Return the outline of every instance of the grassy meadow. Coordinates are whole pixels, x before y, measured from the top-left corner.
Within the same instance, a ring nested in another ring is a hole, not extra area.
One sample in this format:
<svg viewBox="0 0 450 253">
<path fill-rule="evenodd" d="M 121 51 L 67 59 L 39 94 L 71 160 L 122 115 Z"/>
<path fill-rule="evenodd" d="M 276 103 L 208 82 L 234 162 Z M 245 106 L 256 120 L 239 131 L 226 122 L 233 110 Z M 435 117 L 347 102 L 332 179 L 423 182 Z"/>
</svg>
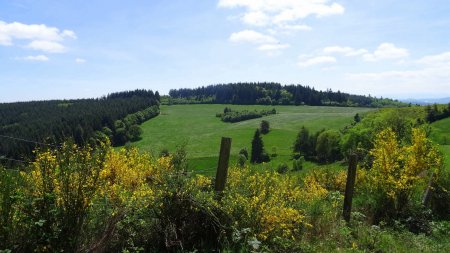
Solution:
<svg viewBox="0 0 450 253">
<path fill-rule="evenodd" d="M 450 170 L 450 118 L 448 118 L 441 120 L 437 121 L 432 124 L 431 125 L 431 129 L 430 138 L 439 144 L 440 144 L 441 151 L 442 151 L 445 157 L 445 163 L 448 170 Z"/>
<path fill-rule="evenodd" d="M 143 150 L 157 154 L 164 148 L 174 151 L 178 145 L 185 144 L 188 151 L 190 169 L 208 174 L 215 171 L 221 136 L 232 138 L 231 162 L 235 162 L 240 149 L 245 147 L 250 151 L 252 138 L 262 119 L 269 121 L 271 129 L 270 133 L 263 136 L 264 143 L 266 151 L 270 154 L 277 153 L 276 157 L 271 160 L 270 166 L 289 161 L 292 152 L 291 148 L 298 132 L 303 125 L 312 133 L 324 129 L 341 129 L 352 122 L 356 113 L 363 114 L 374 109 L 363 108 L 296 106 L 264 106 L 252 105 L 248 106 L 238 105 L 201 105 L 183 105 L 161 106 L 161 114 L 156 118 L 146 122 L 141 125 L 143 132 L 141 140 L 132 144 Z M 218 118 L 214 116 L 219 113 L 227 106 L 235 110 L 258 110 L 274 108 L 278 111 L 276 115 L 234 123 L 224 123 Z M 307 163 L 306 167 L 314 165 Z"/>
</svg>

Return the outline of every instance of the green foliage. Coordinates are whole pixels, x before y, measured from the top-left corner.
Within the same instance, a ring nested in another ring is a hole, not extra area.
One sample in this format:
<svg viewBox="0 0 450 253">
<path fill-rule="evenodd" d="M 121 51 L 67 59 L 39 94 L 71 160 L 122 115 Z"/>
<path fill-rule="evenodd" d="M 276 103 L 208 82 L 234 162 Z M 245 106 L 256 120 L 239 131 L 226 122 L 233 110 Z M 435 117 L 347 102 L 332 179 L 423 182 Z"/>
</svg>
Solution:
<svg viewBox="0 0 450 253">
<path fill-rule="evenodd" d="M 200 170 L 204 173 L 214 176 L 217 163 L 218 150 L 217 146 L 223 136 L 232 137 L 231 164 L 236 163 L 240 148 L 247 146 L 250 154 L 250 145 L 255 129 L 259 127 L 260 119 L 249 120 L 234 124 L 225 124 L 221 121 L 211 116 L 218 112 L 222 112 L 225 105 L 178 105 L 161 107 L 161 115 L 142 124 L 143 132 L 139 141 L 132 144 L 145 151 L 158 153 L 163 147 L 173 151 L 180 142 L 187 140 L 187 150 L 189 150 L 189 160 L 190 168 L 194 170 Z M 292 106 L 275 106 L 277 114 L 266 117 L 271 124 L 271 128 L 276 129 L 263 138 L 266 149 L 270 153 L 273 146 L 277 147 L 277 157 L 271 158 L 270 166 L 274 168 L 281 162 L 291 163 L 292 150 L 290 146 L 294 141 L 298 132 L 303 125 L 313 134 L 324 127 L 339 130 L 352 123 L 355 112 L 361 115 L 373 109 L 363 108 L 293 106 Z M 268 108 L 264 106 L 244 106 L 234 105 L 231 107 L 238 111 L 247 110 L 251 111 L 255 110 L 260 111 Z M 306 156 L 307 161 L 314 159 Z M 311 163 L 306 166 L 313 166 Z"/>
<path fill-rule="evenodd" d="M 301 130 L 300 130 L 294 143 L 293 148 L 294 153 L 298 153 L 304 156 L 305 155 L 310 155 L 313 148 L 311 144 L 312 144 L 310 138 L 309 131 L 304 127 L 306 126 L 302 126 Z"/>
<path fill-rule="evenodd" d="M 127 115 L 123 120 L 119 120 L 115 121 L 114 125 L 115 133 L 113 139 L 113 144 L 120 146 L 130 141 L 132 142 L 140 140 L 142 132 L 142 130 L 138 125 L 142 123 L 159 115 L 160 111 L 159 106 L 155 105 L 147 108 L 141 111 L 131 114 Z"/>
<path fill-rule="evenodd" d="M 104 131 L 105 127 L 120 135 L 115 138 L 111 138 L 112 143 L 116 139 L 124 145 L 127 134 L 123 135 L 123 130 L 127 131 L 129 126 L 141 123 L 145 120 L 155 116 L 159 113 L 159 103 L 151 90 L 137 90 L 125 92 L 115 93 L 96 99 L 61 100 L 23 102 L 17 103 L 0 103 L 0 135 L 4 135 L 44 143 L 58 144 L 72 137 L 79 146 L 91 142 L 91 138 L 95 138 L 97 131 Z M 10 158 L 20 159 L 33 156 L 32 151 L 38 146 L 32 142 L 18 141 L 14 139 L 2 138 L 0 142 L 0 153 Z M 104 133 L 109 137 L 114 136 L 109 131 Z"/>
<path fill-rule="evenodd" d="M 158 158 L 159 157 L 168 157 L 170 154 L 169 150 L 166 148 L 164 148 L 160 150 Z"/>
<path fill-rule="evenodd" d="M 251 155 L 250 162 L 253 163 L 261 163 L 262 161 L 262 157 L 261 159 L 262 154 L 264 151 L 264 147 L 262 139 L 260 135 L 260 131 L 258 128 L 255 132 L 252 142 Z"/>
<path fill-rule="evenodd" d="M 262 83 L 238 83 L 213 85 L 192 89 L 187 89 L 169 90 L 169 102 L 173 104 L 191 103 L 239 104 L 246 105 L 253 104 L 270 105 L 321 105 L 344 106 L 381 107 L 390 106 L 407 106 L 405 104 L 395 100 L 355 95 L 339 92 L 341 91 L 334 92 L 330 89 L 326 91 L 318 91 L 308 86 L 296 85 L 291 85 L 283 86 L 277 83 L 264 82 Z"/>
<path fill-rule="evenodd" d="M 318 161 L 324 163 L 329 162 L 327 163 L 333 162 L 342 158 L 340 150 L 340 139 L 341 137 L 339 132 L 335 130 L 328 130 L 321 133 L 317 138 L 316 150 L 318 159 Z"/>
<path fill-rule="evenodd" d="M 239 155 L 242 155 L 248 160 L 249 157 L 247 148 L 243 148 L 239 151 Z"/>
<path fill-rule="evenodd" d="M 286 163 L 282 163 L 278 165 L 277 170 L 278 173 L 283 174 L 287 173 L 289 171 L 289 167 Z"/>
<path fill-rule="evenodd" d="M 303 169 L 303 165 L 305 161 L 305 160 L 304 156 L 299 157 L 301 158 L 295 159 L 293 161 L 293 169 L 291 170 L 296 171 L 301 171 Z"/>
<path fill-rule="evenodd" d="M 270 130 L 270 123 L 268 121 L 264 120 L 262 120 L 260 124 L 260 128 L 261 134 L 268 134 Z"/>
<path fill-rule="evenodd" d="M 249 159 L 243 154 L 239 154 L 237 162 L 238 166 L 243 167 L 247 161 Z"/>
<path fill-rule="evenodd" d="M 434 183 L 433 188 L 430 190 L 432 191 L 431 195 L 430 206 L 433 213 L 435 215 L 441 219 L 450 220 L 450 171 L 446 170 L 442 170 L 436 178 L 437 178 Z"/>
<path fill-rule="evenodd" d="M 241 111 L 234 111 L 230 108 L 226 107 L 223 114 L 219 113 L 216 114 L 216 117 L 220 117 L 223 122 L 227 122 L 234 123 L 247 120 L 258 118 L 269 115 L 276 114 L 276 110 L 274 109 L 270 110 L 252 111 L 245 110 Z M 267 130 L 267 134 L 269 129 L 267 128 Z M 268 125 L 266 126 L 265 127 L 268 127 Z"/>
</svg>

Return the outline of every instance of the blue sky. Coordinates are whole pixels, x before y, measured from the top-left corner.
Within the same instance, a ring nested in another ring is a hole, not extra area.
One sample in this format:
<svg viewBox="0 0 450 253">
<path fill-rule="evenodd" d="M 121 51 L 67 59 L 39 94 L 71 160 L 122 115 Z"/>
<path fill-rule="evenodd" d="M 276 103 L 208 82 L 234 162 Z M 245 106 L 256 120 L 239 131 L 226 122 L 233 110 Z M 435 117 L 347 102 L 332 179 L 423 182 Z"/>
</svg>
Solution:
<svg viewBox="0 0 450 253">
<path fill-rule="evenodd" d="M 161 0 L 142 1 L 94 0 L 90 1 L 44 0 L 11 0 L 0 2 L 0 102 L 68 98 L 97 97 L 111 92 L 139 88 L 157 90 L 164 94 L 174 88 L 203 86 L 208 84 L 244 81 L 275 81 L 284 84 L 301 84 L 353 93 L 398 98 L 426 98 L 450 96 L 450 2 L 446 0 L 364 0 Z"/>
</svg>

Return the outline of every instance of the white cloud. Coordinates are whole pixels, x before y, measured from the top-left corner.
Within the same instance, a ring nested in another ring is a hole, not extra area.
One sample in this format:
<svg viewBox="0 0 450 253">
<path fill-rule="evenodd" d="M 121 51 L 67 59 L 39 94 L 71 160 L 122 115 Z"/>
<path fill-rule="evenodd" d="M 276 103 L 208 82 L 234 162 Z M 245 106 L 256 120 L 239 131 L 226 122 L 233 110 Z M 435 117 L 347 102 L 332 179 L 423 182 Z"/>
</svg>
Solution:
<svg viewBox="0 0 450 253">
<path fill-rule="evenodd" d="M 263 12 L 259 11 L 254 11 L 256 12 L 249 12 L 243 15 L 245 16 L 242 17 L 242 21 L 247 24 L 257 26 L 266 26 L 270 21 L 270 17 L 268 16 Z"/>
<path fill-rule="evenodd" d="M 61 44 L 65 38 L 69 38 L 76 39 L 76 33 L 70 30 L 66 30 L 60 31 L 58 28 L 46 26 L 45 24 L 30 24 L 30 25 L 17 22 L 7 23 L 0 20 L 0 45 L 9 46 L 14 45 L 15 40 L 25 40 L 32 41 L 25 47 L 33 49 L 51 53 L 60 53 L 65 51 L 65 47 Z"/>
<path fill-rule="evenodd" d="M 363 60 L 368 61 L 377 61 L 391 59 L 401 59 L 409 56 L 409 51 L 404 48 L 400 48 L 391 43 L 381 43 L 374 52 L 370 52 L 366 49 L 356 49 L 351 47 L 333 46 L 326 47 L 321 51 L 325 54 L 341 54 L 345 56 L 362 56 Z"/>
<path fill-rule="evenodd" d="M 298 61 L 298 66 L 303 67 L 309 67 L 315 65 L 332 63 L 336 63 L 337 61 L 335 57 L 329 56 L 320 56 L 309 58 L 304 57 L 306 56 L 301 56 L 300 59 L 299 63 Z"/>
<path fill-rule="evenodd" d="M 274 37 L 266 35 L 263 34 L 252 30 L 245 30 L 231 34 L 230 38 L 228 39 L 232 42 L 237 42 L 235 43 L 241 42 L 245 42 L 257 44 L 275 44 L 279 42 L 274 38 Z"/>
<path fill-rule="evenodd" d="M 50 53 L 62 53 L 66 51 L 66 48 L 61 44 L 60 43 L 51 41 L 35 40 L 28 44 L 26 47 L 27 48 L 35 50 L 38 50 Z"/>
<path fill-rule="evenodd" d="M 408 69 L 398 70 L 392 70 L 377 72 L 347 73 L 346 77 L 351 80 L 364 85 L 371 87 L 372 91 L 381 94 L 386 93 L 387 90 L 393 94 L 404 97 L 407 96 L 415 96 L 421 94 L 425 96 L 433 95 L 434 96 L 442 96 L 442 92 L 447 91 L 450 83 L 450 52 L 444 52 L 440 54 L 425 56 L 420 59 L 410 62 Z M 424 88 L 426 87 L 431 87 L 428 89 Z"/>
<path fill-rule="evenodd" d="M 326 16 L 343 14 L 345 10 L 343 6 L 330 0 L 219 0 L 218 5 L 219 8 L 227 8 L 231 9 L 238 8 L 244 9 L 240 16 L 240 20 L 246 25 L 262 28 L 267 32 L 273 36 L 280 34 L 288 35 L 300 31 L 309 31 L 313 28 L 300 21 L 312 17 L 320 18 Z M 233 41 L 237 35 L 243 36 L 248 34 L 232 33 L 230 40 Z M 274 44 L 274 42 L 261 42 L 268 43 Z M 255 38 L 255 33 L 251 35 Z M 272 40 L 276 40 L 272 36 Z"/>
<path fill-rule="evenodd" d="M 80 58 L 76 58 L 75 61 L 76 63 L 81 64 L 85 63 L 87 61 L 84 59 Z"/>
<path fill-rule="evenodd" d="M 366 54 L 369 52 L 365 49 L 355 49 L 351 47 L 329 46 L 331 47 L 327 47 L 322 50 L 325 54 L 334 54 L 334 53 L 338 54 L 342 54 L 345 56 L 356 56 Z"/>
<path fill-rule="evenodd" d="M 379 47 L 372 53 L 368 53 L 363 55 L 363 59 L 366 61 L 376 61 L 388 59 L 399 59 L 404 58 L 409 56 L 409 52 L 407 49 L 396 47 L 394 44 L 390 43 L 383 43 L 379 45 Z"/>
<path fill-rule="evenodd" d="M 300 19 L 303 19 L 309 16 L 323 17 L 325 16 L 343 14 L 345 10 L 343 6 L 337 3 L 329 4 L 330 0 L 220 0 L 217 6 L 224 8 L 236 8 L 241 7 L 246 9 L 247 13 L 254 12 L 261 12 L 268 16 L 270 15 L 272 23 L 276 23 L 290 21 L 296 21 Z"/>
<path fill-rule="evenodd" d="M 307 25 L 279 25 L 279 28 L 283 30 L 292 31 L 309 31 L 313 28 Z"/>
<path fill-rule="evenodd" d="M 416 61 L 417 63 L 421 64 L 437 66 L 446 65 L 450 66 L 450 52 L 446 52 L 436 55 L 434 55 L 426 56 Z"/>
<path fill-rule="evenodd" d="M 288 44 L 265 44 L 258 47 L 258 50 L 265 51 L 270 51 L 286 49 L 287 48 L 291 46 Z"/>
<path fill-rule="evenodd" d="M 38 55 L 34 56 L 29 56 L 18 58 L 14 58 L 18 60 L 33 61 L 39 61 L 43 62 L 45 61 L 49 61 L 49 58 L 47 56 L 43 55 Z"/>
<path fill-rule="evenodd" d="M 69 30 L 65 30 L 62 32 L 62 36 L 64 37 L 68 37 L 73 39 L 77 39 L 77 37 L 75 33 L 73 31 Z"/>
</svg>

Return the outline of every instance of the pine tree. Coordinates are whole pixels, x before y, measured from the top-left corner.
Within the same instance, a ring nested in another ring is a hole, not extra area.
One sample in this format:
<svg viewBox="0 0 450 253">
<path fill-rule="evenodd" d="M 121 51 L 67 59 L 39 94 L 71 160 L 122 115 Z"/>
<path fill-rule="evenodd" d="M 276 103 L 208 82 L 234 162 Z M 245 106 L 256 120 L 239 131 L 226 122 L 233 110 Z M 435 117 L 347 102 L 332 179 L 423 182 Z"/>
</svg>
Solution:
<svg viewBox="0 0 450 253">
<path fill-rule="evenodd" d="M 252 163 L 261 163 L 264 150 L 263 142 L 261 137 L 260 130 L 258 129 L 256 129 L 252 142 L 251 158 L 250 161 Z"/>
<path fill-rule="evenodd" d="M 302 127 L 298 134 L 295 142 L 294 143 L 294 153 L 300 153 L 301 155 L 305 155 L 309 153 L 310 151 L 310 139 L 309 132 L 303 125 Z"/>
</svg>

